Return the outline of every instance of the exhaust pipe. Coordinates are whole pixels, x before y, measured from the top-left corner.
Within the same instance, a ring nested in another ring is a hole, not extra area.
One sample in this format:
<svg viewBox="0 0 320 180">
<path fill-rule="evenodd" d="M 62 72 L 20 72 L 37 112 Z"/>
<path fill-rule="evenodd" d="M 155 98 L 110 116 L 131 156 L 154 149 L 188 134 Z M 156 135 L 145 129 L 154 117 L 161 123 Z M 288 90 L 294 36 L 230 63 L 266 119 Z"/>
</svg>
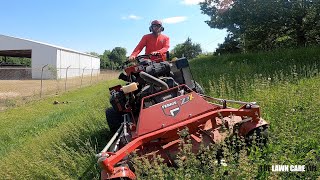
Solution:
<svg viewBox="0 0 320 180">
<path fill-rule="evenodd" d="M 162 90 L 166 90 L 169 89 L 168 85 L 163 81 L 149 74 L 142 71 L 141 73 L 140 71 L 140 77 L 145 80 L 145 81 L 149 83 L 154 84 L 157 86 L 161 87 Z"/>
</svg>

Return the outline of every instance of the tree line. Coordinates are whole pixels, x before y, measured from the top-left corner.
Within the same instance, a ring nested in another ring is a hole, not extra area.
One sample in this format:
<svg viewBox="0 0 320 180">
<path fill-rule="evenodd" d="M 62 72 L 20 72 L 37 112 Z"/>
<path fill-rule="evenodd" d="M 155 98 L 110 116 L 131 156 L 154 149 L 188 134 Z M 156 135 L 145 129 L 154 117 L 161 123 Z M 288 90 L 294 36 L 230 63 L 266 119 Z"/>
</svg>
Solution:
<svg viewBox="0 0 320 180">
<path fill-rule="evenodd" d="M 29 58 L 12 57 L 8 57 L 0 56 L 0 66 L 3 65 L 19 65 L 27 67 L 31 67 L 31 59 Z"/>
<path fill-rule="evenodd" d="M 320 44 L 320 0 L 207 0 L 199 5 L 202 12 L 211 18 L 205 22 L 212 28 L 226 29 L 229 33 L 225 40 L 216 51 L 216 53 L 227 53 L 250 52 L 265 50 L 272 50 L 278 48 L 286 48 L 316 45 Z"/>
</svg>

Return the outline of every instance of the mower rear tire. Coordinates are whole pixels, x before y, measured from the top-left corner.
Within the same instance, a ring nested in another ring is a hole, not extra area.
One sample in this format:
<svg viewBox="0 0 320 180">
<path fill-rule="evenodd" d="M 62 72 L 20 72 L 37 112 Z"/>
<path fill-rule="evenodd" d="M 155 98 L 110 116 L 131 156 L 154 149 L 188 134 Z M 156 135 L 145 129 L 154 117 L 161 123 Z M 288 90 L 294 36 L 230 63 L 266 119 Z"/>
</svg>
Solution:
<svg viewBox="0 0 320 180">
<path fill-rule="evenodd" d="M 121 124 L 123 121 L 123 119 L 122 114 L 121 114 L 117 112 L 111 107 L 112 108 L 107 108 L 105 112 L 106 114 L 106 118 L 110 131 L 110 132 L 115 133 L 121 125 Z"/>
</svg>

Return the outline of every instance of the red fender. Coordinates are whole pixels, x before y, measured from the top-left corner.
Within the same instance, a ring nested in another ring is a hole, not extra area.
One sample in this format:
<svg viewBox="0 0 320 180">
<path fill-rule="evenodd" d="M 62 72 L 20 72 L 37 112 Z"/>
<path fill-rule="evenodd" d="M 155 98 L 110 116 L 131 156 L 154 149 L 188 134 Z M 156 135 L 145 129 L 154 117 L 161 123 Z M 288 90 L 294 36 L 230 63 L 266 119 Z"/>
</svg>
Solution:
<svg viewBox="0 0 320 180">
<path fill-rule="evenodd" d="M 261 117 L 260 120 L 258 122 L 254 121 L 249 121 L 242 124 L 239 129 L 239 135 L 244 137 L 245 136 L 251 131 L 262 126 L 265 126 L 269 124 L 263 119 Z"/>
<path fill-rule="evenodd" d="M 101 173 L 101 180 L 113 179 L 118 178 L 128 178 L 132 180 L 135 180 L 136 178 L 135 174 L 127 167 L 119 166 L 121 167 L 116 167 L 115 166 L 114 171 L 112 175 L 109 175 L 104 169 Z"/>
</svg>

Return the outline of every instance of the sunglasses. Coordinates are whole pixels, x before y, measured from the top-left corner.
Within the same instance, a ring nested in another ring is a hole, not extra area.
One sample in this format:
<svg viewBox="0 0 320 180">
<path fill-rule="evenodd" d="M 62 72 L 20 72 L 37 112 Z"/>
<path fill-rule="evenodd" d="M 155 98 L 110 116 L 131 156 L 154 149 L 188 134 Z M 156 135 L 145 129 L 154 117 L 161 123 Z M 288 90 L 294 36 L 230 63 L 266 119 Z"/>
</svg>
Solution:
<svg viewBox="0 0 320 180">
<path fill-rule="evenodd" d="M 153 24 L 152 27 L 161 27 L 161 25 L 159 24 Z"/>
</svg>

